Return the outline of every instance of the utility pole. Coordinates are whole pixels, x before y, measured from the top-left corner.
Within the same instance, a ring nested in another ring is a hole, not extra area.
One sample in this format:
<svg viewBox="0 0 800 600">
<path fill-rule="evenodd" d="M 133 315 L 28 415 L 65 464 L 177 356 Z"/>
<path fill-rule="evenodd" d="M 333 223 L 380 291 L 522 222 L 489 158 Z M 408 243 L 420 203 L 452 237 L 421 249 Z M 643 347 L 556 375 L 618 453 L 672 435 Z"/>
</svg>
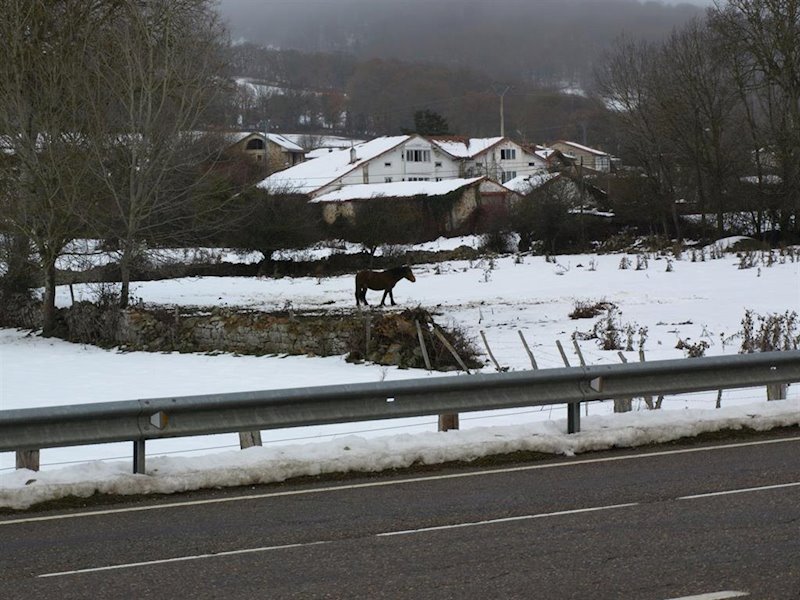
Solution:
<svg viewBox="0 0 800 600">
<path fill-rule="evenodd" d="M 505 138 L 504 129 L 504 96 L 510 88 L 507 85 L 502 92 L 499 92 L 500 102 L 500 136 Z"/>
</svg>

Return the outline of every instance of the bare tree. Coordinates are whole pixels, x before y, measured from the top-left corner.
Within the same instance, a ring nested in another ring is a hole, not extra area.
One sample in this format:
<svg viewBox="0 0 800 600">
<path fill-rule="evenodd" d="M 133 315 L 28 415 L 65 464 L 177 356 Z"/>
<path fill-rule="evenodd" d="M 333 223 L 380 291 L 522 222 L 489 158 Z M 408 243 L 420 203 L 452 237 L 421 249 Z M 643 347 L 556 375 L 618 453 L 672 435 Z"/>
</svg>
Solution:
<svg viewBox="0 0 800 600">
<path fill-rule="evenodd" d="M 800 13 L 800 0 L 730 0 L 726 2 L 716 2 L 716 8 L 712 15 L 712 26 L 727 43 L 729 59 L 734 66 L 747 117 L 744 123 L 749 130 L 757 163 L 759 183 L 762 179 L 765 156 L 779 177 L 778 190 L 781 205 L 777 215 L 782 232 L 797 234 L 800 230 L 800 138 Z"/>
<path fill-rule="evenodd" d="M 220 51 L 225 34 L 211 0 L 119 0 L 112 20 L 103 32 L 103 39 L 91 66 L 92 79 L 85 78 L 89 112 L 94 121 L 93 169 L 108 200 L 100 212 L 98 231 L 118 241 L 121 276 L 120 306 L 128 305 L 132 266 L 148 246 L 157 245 L 191 224 L 191 205 L 203 174 L 202 165 L 220 148 L 209 144 L 197 134 L 206 110 L 211 106 L 223 65 Z"/>
<path fill-rule="evenodd" d="M 723 232 L 728 191 L 735 187 L 735 176 L 741 173 L 742 163 L 739 156 L 741 115 L 739 96 L 733 75 L 725 56 L 718 36 L 703 23 L 694 21 L 668 39 L 660 50 L 656 71 L 659 93 L 655 94 L 655 108 L 664 127 L 664 134 L 674 143 L 675 157 L 688 177 L 690 188 L 686 193 L 695 195 L 702 215 L 709 210 L 715 211 L 718 234 Z"/>
<path fill-rule="evenodd" d="M 659 48 L 652 44 L 620 38 L 602 66 L 596 74 L 598 92 L 616 112 L 618 119 L 624 130 L 624 139 L 630 153 L 650 184 L 653 212 L 662 216 L 663 228 L 667 231 L 668 217 L 672 214 L 675 233 L 679 236 L 679 224 L 674 211 L 674 202 L 676 198 L 676 179 L 677 175 L 673 144 L 666 133 L 662 115 L 659 110 L 659 97 L 663 92 L 658 78 L 659 58 Z"/>
<path fill-rule="evenodd" d="M 44 278 L 43 317 L 43 334 L 52 335 L 56 325 L 55 295 L 56 289 L 56 262 L 67 244 L 81 232 L 83 214 L 91 199 L 88 184 L 89 174 L 86 151 L 84 99 L 81 92 L 85 62 L 97 32 L 104 27 L 115 3 L 78 0 L 3 0 L 0 10 L 3 16 L 0 20 L 0 130 L 11 158 L 4 162 L 7 185 L 3 186 L 0 204 L 5 227 L 34 245 Z"/>
</svg>

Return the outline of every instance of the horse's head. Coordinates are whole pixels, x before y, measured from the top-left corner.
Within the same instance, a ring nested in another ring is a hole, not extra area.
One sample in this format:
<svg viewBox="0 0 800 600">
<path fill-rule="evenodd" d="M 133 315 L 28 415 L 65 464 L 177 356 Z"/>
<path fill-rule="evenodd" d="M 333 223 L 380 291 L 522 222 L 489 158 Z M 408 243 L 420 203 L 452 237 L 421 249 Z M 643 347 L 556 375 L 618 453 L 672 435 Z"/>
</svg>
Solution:
<svg viewBox="0 0 800 600">
<path fill-rule="evenodd" d="M 413 282 L 417 281 L 409 266 L 404 266 L 403 271 L 403 276 L 407 279 L 412 282 Z"/>
</svg>

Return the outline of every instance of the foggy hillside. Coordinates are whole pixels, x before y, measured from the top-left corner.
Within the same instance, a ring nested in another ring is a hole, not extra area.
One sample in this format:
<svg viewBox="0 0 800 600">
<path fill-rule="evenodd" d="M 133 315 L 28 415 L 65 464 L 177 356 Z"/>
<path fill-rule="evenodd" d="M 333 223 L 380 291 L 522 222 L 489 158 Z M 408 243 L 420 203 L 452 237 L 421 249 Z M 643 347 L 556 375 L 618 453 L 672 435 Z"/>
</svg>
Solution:
<svg viewBox="0 0 800 600">
<path fill-rule="evenodd" d="M 702 14 L 704 0 L 695 0 L 695 4 L 643 3 L 633 0 L 425 0 L 221 0 L 221 11 L 229 23 L 232 38 L 278 48 L 327 53 L 347 53 L 361 60 L 375 57 L 438 63 L 451 67 L 478 70 L 495 79 L 523 79 L 543 84 L 565 81 L 585 82 L 602 51 L 621 34 L 652 40 L 661 39 L 673 29 Z"/>
</svg>

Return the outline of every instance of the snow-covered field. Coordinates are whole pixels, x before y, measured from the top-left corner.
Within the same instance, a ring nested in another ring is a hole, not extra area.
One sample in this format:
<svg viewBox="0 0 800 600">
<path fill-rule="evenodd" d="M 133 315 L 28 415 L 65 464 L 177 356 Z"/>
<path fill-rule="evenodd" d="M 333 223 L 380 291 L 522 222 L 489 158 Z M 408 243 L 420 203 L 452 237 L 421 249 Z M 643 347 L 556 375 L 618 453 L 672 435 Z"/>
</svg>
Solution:
<svg viewBox="0 0 800 600">
<path fill-rule="evenodd" d="M 666 439 L 727 426 L 767 427 L 800 422 L 800 396 L 792 385 L 787 401 L 766 403 L 763 389 L 724 392 L 720 409 L 715 409 L 716 394 L 691 394 L 665 399 L 662 411 L 649 411 L 637 401 L 633 413 L 614 416 L 610 402 L 585 405 L 581 434 L 566 436 L 564 407 L 543 407 L 461 415 L 462 431 L 437 434 L 433 417 L 262 432 L 265 446 L 239 452 L 237 435 L 225 435 L 148 442 L 148 476 L 129 475 L 131 444 L 42 450 L 42 472 L 13 471 L 13 454 L 0 454 L 0 506 L 21 506 L 70 493 L 176 491 L 204 486 L 280 480 L 290 476 L 351 469 L 369 470 L 414 463 L 473 458 L 493 452 L 528 449 L 565 453 Z M 415 265 L 416 283 L 401 281 L 394 290 L 398 308 L 421 305 L 438 314 L 437 321 L 460 326 L 482 350 L 481 330 L 500 364 L 515 371 L 532 366 L 518 334 L 523 333 L 540 368 L 564 366 L 555 341 L 561 341 L 573 366 L 580 361 L 571 343 L 574 332 L 589 333 L 600 317 L 578 320 L 568 318 L 577 303 L 611 302 L 617 307 L 617 327 L 629 332 L 633 350 L 624 353 L 630 361 L 638 361 L 641 344 L 648 360 L 685 357 L 677 342 L 708 344 L 707 356 L 739 352 L 741 321 L 747 309 L 761 315 L 799 310 L 800 304 L 800 263 L 786 260 L 742 270 L 733 253 L 718 259 L 692 262 L 688 253 L 677 259 L 649 257 L 646 267 L 636 271 L 636 257 L 618 254 L 559 256 L 554 264 L 539 255 Z M 0 330 L 0 408 L 4 409 L 182 395 L 438 376 L 424 371 L 349 364 L 340 357 L 265 357 L 117 352 L 37 337 L 23 331 Z M 262 309 L 354 309 L 353 276 L 324 278 L 190 278 L 133 284 L 132 295 L 148 304 L 210 307 L 223 305 Z M 620 362 L 617 351 L 602 351 L 595 339 L 582 339 L 579 346 L 587 364 Z M 74 286 L 75 300 L 94 296 L 96 285 Z M 57 303 L 67 305 L 72 301 L 68 289 L 59 289 Z M 375 291 L 367 295 L 373 305 L 381 298 Z M 628 269 L 619 268 L 624 257 L 631 263 Z M 466 240 L 445 242 L 451 247 Z M 495 370 L 487 358 L 486 371 Z"/>
</svg>

